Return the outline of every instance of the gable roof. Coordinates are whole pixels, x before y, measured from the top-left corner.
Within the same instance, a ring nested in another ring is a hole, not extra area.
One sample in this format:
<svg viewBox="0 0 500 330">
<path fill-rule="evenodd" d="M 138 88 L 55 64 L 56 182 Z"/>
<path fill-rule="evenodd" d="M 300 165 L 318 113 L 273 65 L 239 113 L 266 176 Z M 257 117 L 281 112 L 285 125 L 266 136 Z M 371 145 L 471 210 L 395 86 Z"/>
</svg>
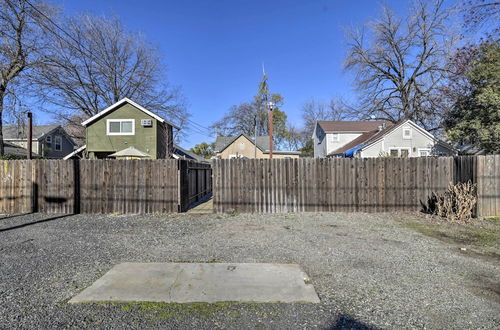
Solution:
<svg viewBox="0 0 500 330">
<path fill-rule="evenodd" d="M 245 133 L 241 133 L 241 134 L 233 136 L 217 136 L 215 147 L 215 152 L 219 153 L 226 149 L 230 145 L 240 137 L 243 136 L 247 139 L 253 144 L 255 144 L 258 149 L 264 153 L 269 153 L 270 149 L 269 136 L 256 136 L 256 143 L 254 143 L 254 139 L 250 137 Z M 294 151 L 287 151 L 273 150 L 273 153 L 278 154 L 300 154 L 300 152 Z"/>
<path fill-rule="evenodd" d="M 199 161 L 207 161 L 204 158 L 198 155 L 197 155 L 190 151 L 183 148 L 176 144 L 174 144 L 174 158 L 176 158 L 176 156 L 179 158 L 183 157 Z"/>
<path fill-rule="evenodd" d="M 241 134 L 233 136 L 217 136 L 215 144 L 215 152 L 221 152 L 224 150 L 236 140 L 241 136 L 243 136 L 247 139 L 253 144 L 254 143 L 252 138 L 251 138 L 247 135 L 243 133 L 241 133 Z M 257 147 L 260 149 L 258 144 Z M 262 148 L 261 151 L 263 151 Z"/>
<path fill-rule="evenodd" d="M 379 126 L 386 124 L 387 126 L 388 122 L 386 121 L 317 121 L 317 123 L 326 133 L 331 132 L 367 132 L 375 130 L 378 130 Z"/>
<path fill-rule="evenodd" d="M 254 139 L 250 137 L 245 133 L 241 133 L 241 134 L 233 136 L 217 136 L 215 147 L 215 152 L 221 152 L 225 149 L 241 136 L 243 136 L 247 139 L 254 145 Z M 269 141 L 269 136 L 257 136 L 256 143 L 257 148 L 263 152 L 267 152 L 270 148 Z"/>
<path fill-rule="evenodd" d="M 4 126 L 2 129 L 4 140 L 22 140 L 27 139 L 27 128 L 23 126 L 19 127 L 20 126 Z M 63 128 L 59 125 L 40 125 L 32 127 L 32 135 L 34 141 L 44 136 L 58 128 Z"/>
<path fill-rule="evenodd" d="M 133 101 L 127 98 L 123 98 L 123 99 L 119 101 L 105 109 L 101 111 L 97 114 L 82 122 L 82 125 L 85 126 L 93 122 L 106 114 L 111 112 L 123 104 L 127 103 L 133 106 L 139 110 L 147 114 L 162 123 L 166 123 L 179 130 L 181 128 L 171 122 L 164 119 L 140 105 Z"/>
<path fill-rule="evenodd" d="M 359 146 L 358 150 L 363 150 L 377 142 L 385 136 L 399 127 L 406 124 L 410 124 L 411 125 L 430 138 L 440 144 L 453 150 L 455 149 L 446 143 L 436 138 L 430 133 L 426 130 L 422 128 L 411 120 L 407 119 L 395 124 L 390 124 L 385 128 L 381 130 L 378 129 L 363 133 L 362 135 L 345 145 L 329 153 L 329 155 L 337 155 L 342 154 L 353 148 Z"/>
<path fill-rule="evenodd" d="M 329 153 L 329 155 L 337 155 L 342 154 L 347 151 L 357 146 L 361 145 L 365 143 L 379 132 L 378 130 L 374 130 L 369 132 L 365 132 L 361 135 L 355 139 L 343 146 Z"/>
</svg>

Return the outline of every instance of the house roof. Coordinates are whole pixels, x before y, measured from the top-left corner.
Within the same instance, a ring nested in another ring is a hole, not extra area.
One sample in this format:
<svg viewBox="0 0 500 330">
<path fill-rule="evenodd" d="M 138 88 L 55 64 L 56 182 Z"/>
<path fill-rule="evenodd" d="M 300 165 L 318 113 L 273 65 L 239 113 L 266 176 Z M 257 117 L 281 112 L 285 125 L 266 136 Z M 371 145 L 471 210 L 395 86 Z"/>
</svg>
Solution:
<svg viewBox="0 0 500 330">
<path fill-rule="evenodd" d="M 78 154 L 82 152 L 86 149 L 86 145 L 84 145 L 80 147 L 64 157 L 63 159 L 65 160 L 72 159 L 72 158 L 77 156 Z"/>
<path fill-rule="evenodd" d="M 21 126 L 4 126 L 2 129 L 4 140 L 22 140 L 27 139 L 27 127 Z M 32 136 L 34 140 L 36 140 L 44 136 L 54 130 L 61 127 L 60 125 L 40 125 L 32 127 Z"/>
<path fill-rule="evenodd" d="M 81 125 L 86 126 L 93 122 L 106 114 L 111 112 L 123 104 L 127 103 L 135 107 L 141 111 L 145 113 L 154 118 L 160 122 L 169 124 L 169 125 L 180 130 L 180 127 L 171 122 L 164 119 L 135 102 L 127 98 L 123 98 L 123 99 L 119 101 L 86 120 Z"/>
<path fill-rule="evenodd" d="M 13 155 L 18 156 L 27 157 L 28 154 L 27 149 L 21 147 L 7 142 L 4 142 L 4 154 L 7 155 Z M 32 153 L 32 158 L 39 158 L 38 154 Z"/>
<path fill-rule="evenodd" d="M 367 132 L 375 130 L 378 130 L 379 126 L 389 123 L 386 121 L 318 121 L 319 126 L 326 132 Z"/>
<path fill-rule="evenodd" d="M 243 136 L 249 140 L 253 145 L 255 140 L 246 134 L 242 133 L 234 136 L 218 136 L 216 140 L 215 147 L 215 152 L 221 152 L 225 149 L 241 136 Z M 269 136 L 256 136 L 256 147 L 264 153 L 269 153 L 270 149 Z M 292 151 L 285 151 L 273 150 L 273 153 L 278 154 L 300 154 L 300 152 Z"/>
<path fill-rule="evenodd" d="M 342 154 L 347 151 L 355 147 L 367 142 L 368 140 L 379 133 L 379 129 L 368 132 L 366 132 L 361 135 L 355 139 L 343 146 L 329 153 L 329 155 L 337 155 Z"/>
<path fill-rule="evenodd" d="M 355 147 L 360 146 L 357 150 L 361 150 L 366 148 L 378 141 L 385 136 L 397 128 L 403 125 L 408 123 L 410 124 L 435 141 L 451 149 L 455 149 L 453 147 L 442 141 L 434 137 L 433 135 L 410 120 L 403 120 L 398 123 L 394 124 L 389 123 L 384 129 L 379 130 L 378 128 L 374 130 L 364 133 L 360 136 L 347 144 L 329 153 L 329 155 L 337 155 L 342 154 L 351 149 Z"/>
<path fill-rule="evenodd" d="M 109 155 L 111 157 L 150 157 L 150 155 L 139 150 L 132 146 L 127 148 Z"/>
<path fill-rule="evenodd" d="M 178 145 L 174 144 L 174 157 L 176 156 L 180 158 L 183 157 L 199 161 L 206 161 L 204 158 L 198 155 L 197 155 L 190 151 L 183 148 Z"/>
</svg>

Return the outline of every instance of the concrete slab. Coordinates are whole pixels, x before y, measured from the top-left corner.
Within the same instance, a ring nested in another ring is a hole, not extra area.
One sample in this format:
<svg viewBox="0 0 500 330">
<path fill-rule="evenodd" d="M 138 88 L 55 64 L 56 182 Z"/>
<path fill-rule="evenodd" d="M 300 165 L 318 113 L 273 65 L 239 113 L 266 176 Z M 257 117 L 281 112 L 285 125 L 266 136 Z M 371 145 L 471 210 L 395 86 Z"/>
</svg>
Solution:
<svg viewBox="0 0 500 330">
<path fill-rule="evenodd" d="M 184 303 L 193 302 L 258 302 L 262 303 L 273 302 L 291 303 L 296 302 L 319 303 L 320 301 L 306 273 L 297 264 L 231 263 L 123 263 L 115 266 L 96 282 L 68 302 L 73 303 L 99 301 L 117 301 L 124 302 L 135 301 Z"/>
</svg>

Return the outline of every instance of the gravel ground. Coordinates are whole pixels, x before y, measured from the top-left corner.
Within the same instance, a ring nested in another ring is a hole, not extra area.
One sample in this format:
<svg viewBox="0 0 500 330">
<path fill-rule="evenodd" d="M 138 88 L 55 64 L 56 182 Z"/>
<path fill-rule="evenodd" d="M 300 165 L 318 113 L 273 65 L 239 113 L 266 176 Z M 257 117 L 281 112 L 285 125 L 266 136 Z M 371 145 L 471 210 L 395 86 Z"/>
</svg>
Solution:
<svg viewBox="0 0 500 330">
<path fill-rule="evenodd" d="M 403 227 L 398 220 L 416 217 L 410 214 L 324 214 L 251 215 L 197 215 L 193 214 L 136 216 L 89 215 L 61 216 L 35 214 L 0 217 L 0 328 L 228 328 L 268 328 L 279 329 L 302 328 L 479 328 L 491 329 L 500 327 L 500 265 L 498 261 L 464 255 L 457 246 L 450 245 Z M 105 273 L 114 265 L 123 262 L 239 262 L 298 263 L 308 274 L 321 300 L 321 304 L 189 304 L 185 305 L 159 304 L 85 304 L 71 305 L 66 302 Z"/>
</svg>

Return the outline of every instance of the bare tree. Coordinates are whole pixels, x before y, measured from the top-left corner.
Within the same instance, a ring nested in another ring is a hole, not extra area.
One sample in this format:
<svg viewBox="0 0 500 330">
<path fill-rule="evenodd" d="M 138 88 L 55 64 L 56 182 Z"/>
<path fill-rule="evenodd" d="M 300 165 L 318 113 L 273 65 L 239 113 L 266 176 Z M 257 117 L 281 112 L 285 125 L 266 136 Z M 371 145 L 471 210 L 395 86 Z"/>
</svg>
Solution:
<svg viewBox="0 0 500 330">
<path fill-rule="evenodd" d="M 302 116 L 304 123 L 304 134 L 311 138 L 311 136 L 317 121 L 320 120 L 342 120 L 346 119 L 349 115 L 347 106 L 343 100 L 339 99 L 334 99 L 327 103 L 323 103 L 313 99 L 312 99 L 303 104 L 302 109 Z"/>
<path fill-rule="evenodd" d="M 20 0 L 1 0 L 0 3 L 0 156 L 4 155 L 3 133 L 2 129 L 5 110 L 16 108 L 19 102 L 15 90 L 15 86 L 22 90 L 22 74 L 40 64 L 43 58 L 44 41 L 43 32 L 40 28 L 38 14 L 26 1 Z M 42 7 L 49 13 L 48 9 L 45 5 L 35 2 L 41 9 Z"/>
<path fill-rule="evenodd" d="M 144 40 L 142 36 L 125 31 L 118 18 L 98 17 L 85 15 L 74 18 L 69 18 L 64 21 L 65 33 L 54 33 L 52 44 L 53 51 L 49 57 L 49 61 L 37 71 L 34 80 L 41 99 L 48 102 L 48 111 L 56 114 L 67 120 L 69 124 L 80 125 L 74 121 L 92 116 L 126 96 L 149 109 L 183 126 L 189 117 L 182 96 L 178 88 L 173 88 L 166 83 L 166 79 L 158 49 Z M 78 128 L 72 130 L 78 135 Z"/>
<path fill-rule="evenodd" d="M 440 120 L 436 102 L 438 101 L 436 92 L 446 75 L 445 62 L 450 52 L 454 39 L 450 33 L 447 20 L 448 12 L 443 6 L 443 0 L 438 0 L 433 4 L 420 0 L 415 3 L 409 16 L 403 19 L 399 18 L 388 8 L 384 6 L 381 18 L 368 24 L 371 34 L 367 35 L 361 30 L 348 32 L 348 44 L 349 48 L 344 67 L 356 73 L 355 83 L 360 97 L 360 107 L 353 113 L 360 118 L 369 118 L 373 116 L 377 119 L 396 122 L 402 119 L 411 119 L 429 130 L 438 128 Z"/>
<path fill-rule="evenodd" d="M 462 9 L 464 16 L 464 27 L 467 32 L 476 32 L 482 29 L 486 34 L 487 38 L 498 40 L 498 34 L 500 31 L 500 1 L 488 0 L 462 0 Z"/>
</svg>

